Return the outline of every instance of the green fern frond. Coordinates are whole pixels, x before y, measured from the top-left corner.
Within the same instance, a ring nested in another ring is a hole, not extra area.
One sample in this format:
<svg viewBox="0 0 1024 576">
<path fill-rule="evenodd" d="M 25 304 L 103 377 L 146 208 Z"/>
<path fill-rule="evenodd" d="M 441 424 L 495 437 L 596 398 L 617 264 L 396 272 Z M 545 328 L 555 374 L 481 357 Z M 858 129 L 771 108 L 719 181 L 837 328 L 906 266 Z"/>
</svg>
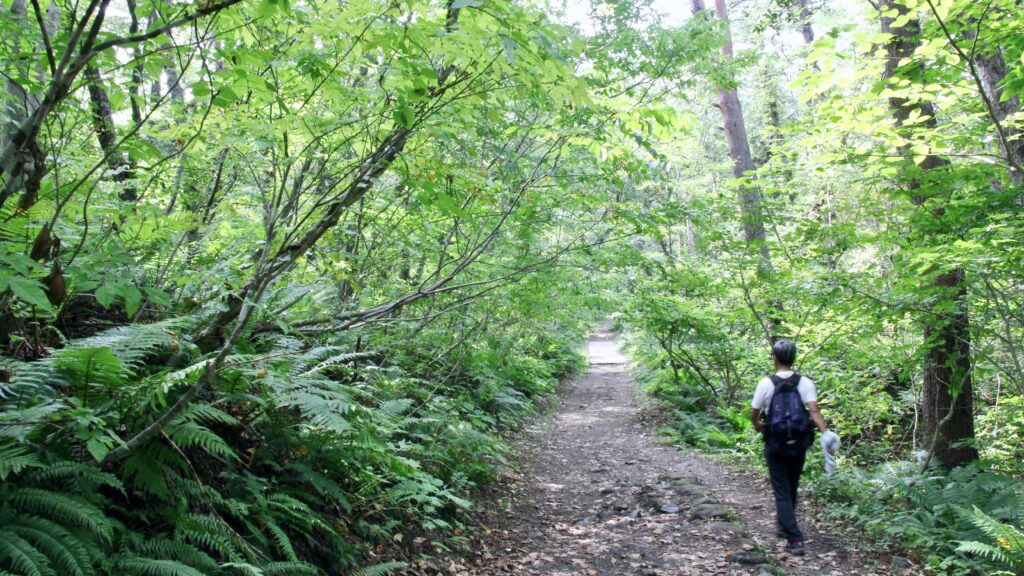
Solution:
<svg viewBox="0 0 1024 576">
<path fill-rule="evenodd" d="M 53 356 L 53 365 L 56 370 L 61 370 L 74 387 L 97 386 L 110 389 L 116 389 L 128 383 L 131 372 L 127 365 L 121 361 L 113 349 L 106 347 L 80 347 L 76 346 L 57 351 Z"/>
<path fill-rule="evenodd" d="M 973 506 L 971 511 L 964 513 L 976 527 L 993 541 L 994 545 L 976 542 L 962 542 L 957 550 L 982 556 L 1001 563 L 1013 566 L 1024 566 L 1024 533 L 1018 528 L 1008 523 L 1002 523 L 981 511 L 977 506 Z"/>
<path fill-rule="evenodd" d="M 42 469 L 31 474 L 30 478 L 35 484 L 50 485 L 60 480 L 71 480 L 77 484 L 94 488 L 100 486 L 106 486 L 123 492 L 123 484 L 116 476 L 98 469 L 96 467 L 73 461 L 60 461 L 49 465 Z"/>
<path fill-rule="evenodd" d="M 70 348 L 110 348 L 127 367 L 136 372 L 144 365 L 145 359 L 158 351 L 167 349 L 176 343 L 176 338 L 172 333 L 186 328 L 192 320 L 187 317 L 179 317 L 153 324 L 134 324 L 115 328 L 101 332 L 93 336 L 74 341 Z"/>
<path fill-rule="evenodd" d="M 234 450 L 219 436 L 204 426 L 194 422 L 180 420 L 176 423 L 171 425 L 167 429 L 167 434 L 177 446 L 183 450 L 194 447 L 198 447 L 212 454 L 222 456 L 229 459 L 236 460 L 237 456 Z"/>
<path fill-rule="evenodd" d="M 310 376 L 330 367 L 351 362 L 354 360 L 371 357 L 375 354 L 367 352 L 353 352 L 347 353 L 337 354 L 324 359 L 319 362 L 311 368 L 297 375 L 299 376 Z"/>
<path fill-rule="evenodd" d="M 202 371 L 213 362 L 213 358 L 206 358 L 181 369 L 169 373 L 164 376 L 165 380 L 169 383 L 172 383 L 186 380 L 192 375 Z"/>
<path fill-rule="evenodd" d="M 1001 543 L 1006 549 L 1011 551 L 1024 557 L 1024 532 L 1010 524 L 1000 522 L 984 513 L 975 505 L 969 516 L 973 524 L 981 531 L 994 540 Z"/>
<path fill-rule="evenodd" d="M 243 537 L 216 515 L 190 513 L 178 526 L 178 532 L 179 538 L 192 542 L 199 546 L 212 551 L 233 562 L 242 562 L 252 559 L 255 555 Z"/>
<path fill-rule="evenodd" d="M 265 526 L 271 537 L 277 549 L 287 558 L 292 561 L 298 561 L 298 557 L 295 551 L 290 539 L 285 531 L 275 522 L 271 520 L 265 520 Z"/>
<path fill-rule="evenodd" d="M 11 439 L 17 442 L 24 442 L 30 435 L 47 421 L 51 415 L 66 409 L 66 404 L 61 400 L 49 400 L 24 408 L 15 409 L 13 403 L 4 407 L 4 411 L 0 413 L 0 439 Z"/>
<path fill-rule="evenodd" d="M 262 565 L 261 568 L 266 576 L 301 576 L 305 575 L 314 576 L 318 576 L 321 572 L 314 566 L 307 563 L 299 562 L 274 562 Z"/>
<path fill-rule="evenodd" d="M 116 566 L 124 573 L 139 576 L 205 576 L 203 573 L 190 566 L 174 560 L 137 557 L 131 557 L 120 560 Z"/>
<path fill-rule="evenodd" d="M 9 530 L 0 530 L 0 565 L 6 564 L 24 576 L 57 576 L 49 565 L 48 559 L 30 543 L 14 532 Z"/>
<path fill-rule="evenodd" d="M 273 291 L 268 290 L 260 301 L 276 308 L 284 306 L 290 306 L 311 296 L 323 295 L 330 292 L 330 289 L 321 284 L 317 284 L 305 285 L 288 283 Z"/>
<path fill-rule="evenodd" d="M 282 342 L 275 342 L 275 348 L 279 349 L 286 352 L 290 351 L 295 355 L 291 360 L 290 376 L 298 376 L 308 371 L 323 359 L 335 354 L 344 353 L 347 348 L 335 345 L 315 346 L 307 348 L 305 344 L 300 341 L 293 339 L 288 339 Z"/>
<path fill-rule="evenodd" d="M 215 554 L 233 561 L 243 561 L 243 556 L 239 554 L 235 547 L 230 540 L 219 535 L 210 533 L 200 530 L 189 528 L 180 528 L 178 532 L 179 536 L 207 550 L 211 551 Z"/>
<path fill-rule="evenodd" d="M 135 546 L 134 551 L 141 556 L 173 560 L 181 562 L 207 573 L 217 572 L 218 563 L 209 555 L 200 549 L 185 542 L 163 538 L 148 538 Z"/>
<path fill-rule="evenodd" d="M 203 502 L 208 509 L 219 510 L 231 510 L 237 515 L 244 515 L 249 513 L 243 502 L 225 497 L 217 490 L 208 485 L 197 483 L 191 475 L 184 476 L 175 472 L 168 475 L 168 485 L 177 498 L 195 502 Z M 212 519 L 222 523 L 221 518 L 213 516 Z"/>
<path fill-rule="evenodd" d="M 303 350 L 308 350 L 309 345 L 307 340 L 301 339 L 286 335 L 278 335 L 268 340 L 272 348 L 283 353 L 293 353 L 296 355 L 302 355 Z"/>
<path fill-rule="evenodd" d="M 237 573 L 246 576 L 265 576 L 265 572 L 260 567 L 247 563 L 241 563 L 229 562 L 221 565 L 220 568 L 229 571 L 229 573 Z"/>
<path fill-rule="evenodd" d="M 27 446 L 10 443 L 0 443 L 0 481 L 6 480 L 8 476 L 18 473 L 27 468 L 43 466 L 36 455 L 31 453 Z"/>
<path fill-rule="evenodd" d="M 163 499 L 170 499 L 171 493 L 168 484 L 168 476 L 173 470 L 172 465 L 180 463 L 180 456 L 169 447 L 162 443 L 150 443 L 141 450 L 129 456 L 124 462 L 122 469 L 123 476 L 132 488 Z"/>
<path fill-rule="evenodd" d="M 358 572 L 359 576 L 383 576 L 393 571 L 405 568 L 409 565 L 408 564 L 400 561 L 391 561 L 363 568 Z"/>
<path fill-rule="evenodd" d="M 209 424 L 221 424 L 231 426 L 239 425 L 239 421 L 233 416 L 221 410 L 212 404 L 202 403 L 197 403 L 189 407 L 181 416 L 182 419 L 197 422 Z"/>
<path fill-rule="evenodd" d="M 141 370 L 145 364 L 145 359 L 156 351 L 170 347 L 176 340 L 169 332 L 186 324 L 187 318 L 179 318 L 155 324 L 137 324 L 111 329 L 90 337 L 73 341 L 66 347 L 56 351 L 50 356 L 35 362 L 19 364 L 11 380 L 10 388 L 18 398 L 24 399 L 36 397 L 53 399 L 58 396 L 57 389 L 75 385 L 96 385 L 114 387 L 127 384 L 131 375 Z"/>
<path fill-rule="evenodd" d="M 267 497 L 267 502 L 277 508 L 287 512 L 296 517 L 300 518 L 313 513 L 307 504 L 285 493 L 273 493 Z"/>
<path fill-rule="evenodd" d="M 52 363 L 54 359 L 50 357 L 30 364 L 13 375 L 9 388 L 14 398 L 24 400 L 36 398 L 53 399 L 58 397 L 57 389 L 68 387 L 72 384 L 66 376 L 54 370 Z"/>
<path fill-rule="evenodd" d="M 4 356 L 0 356 L 0 369 L 13 376 L 18 374 L 23 371 L 31 368 L 33 363 L 22 361 Z M 14 391 L 9 382 L 2 382 L 0 385 L 0 399 L 6 400 L 14 395 Z"/>
<path fill-rule="evenodd" d="M 387 415 L 393 417 L 397 417 L 403 414 L 414 405 L 414 400 L 405 398 L 403 399 L 399 399 L 389 400 L 381 403 L 379 407 L 382 412 Z"/>
<path fill-rule="evenodd" d="M 971 554 L 983 557 L 993 561 L 1005 564 L 1010 563 L 1010 559 L 997 547 L 978 542 L 961 542 L 956 549 L 957 552 Z"/>
<path fill-rule="evenodd" d="M 84 544 L 61 526 L 51 521 L 41 518 L 23 515 L 15 519 L 10 519 L 9 530 L 19 535 L 34 546 L 38 551 L 48 559 L 50 565 L 61 570 L 60 575 L 83 576 L 91 576 L 95 574 L 88 550 Z"/>
<path fill-rule="evenodd" d="M 352 398 L 340 389 L 331 390 L 309 386 L 283 394 L 279 399 L 280 408 L 297 408 L 311 425 L 322 427 L 331 431 L 343 434 L 351 431 L 351 423 L 343 416 L 353 410 Z"/>
<path fill-rule="evenodd" d="M 9 494 L 8 501 L 18 512 L 32 514 L 57 521 L 63 524 L 71 524 L 86 529 L 96 537 L 106 542 L 111 542 L 113 529 L 110 521 L 101 510 L 82 499 L 57 492 L 27 487 L 13 490 Z"/>
<path fill-rule="evenodd" d="M 308 539 L 315 539 L 313 528 L 320 528 L 331 531 L 327 523 L 322 519 L 320 514 L 303 501 L 283 493 L 278 493 L 270 496 L 267 503 L 277 512 L 281 512 L 284 514 L 277 514 L 278 518 L 295 531 L 300 533 Z"/>
<path fill-rule="evenodd" d="M 332 479 L 304 464 L 296 463 L 289 467 L 298 473 L 298 478 L 307 483 L 321 496 L 330 498 L 344 510 L 351 513 L 352 507 L 351 503 L 348 497 L 348 493 L 344 490 Z"/>
</svg>

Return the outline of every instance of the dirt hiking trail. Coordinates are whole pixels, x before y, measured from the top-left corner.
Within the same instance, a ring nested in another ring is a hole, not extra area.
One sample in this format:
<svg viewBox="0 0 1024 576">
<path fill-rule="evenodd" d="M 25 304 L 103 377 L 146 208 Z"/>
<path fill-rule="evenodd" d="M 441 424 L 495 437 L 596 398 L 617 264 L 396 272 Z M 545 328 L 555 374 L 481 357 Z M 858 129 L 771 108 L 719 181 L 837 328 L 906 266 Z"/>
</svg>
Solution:
<svg viewBox="0 0 1024 576">
<path fill-rule="evenodd" d="M 806 557 L 794 557 L 782 552 L 782 541 L 773 535 L 774 506 L 764 473 L 742 473 L 688 451 L 658 444 L 652 424 L 643 421 L 634 383 L 625 371 L 626 361 L 610 333 L 596 333 L 588 343 L 590 369 L 566 395 L 553 420 L 527 434 L 535 452 L 521 478 L 514 480 L 502 502 L 486 504 L 480 542 L 474 542 L 472 558 L 451 561 L 443 570 L 455 576 L 528 575 L 567 576 L 660 575 L 855 575 L 917 573 L 910 565 L 893 571 L 887 562 L 880 567 L 841 550 L 805 513 L 799 516 L 808 539 Z M 808 466 L 821 465 L 819 452 L 808 457 Z"/>
</svg>

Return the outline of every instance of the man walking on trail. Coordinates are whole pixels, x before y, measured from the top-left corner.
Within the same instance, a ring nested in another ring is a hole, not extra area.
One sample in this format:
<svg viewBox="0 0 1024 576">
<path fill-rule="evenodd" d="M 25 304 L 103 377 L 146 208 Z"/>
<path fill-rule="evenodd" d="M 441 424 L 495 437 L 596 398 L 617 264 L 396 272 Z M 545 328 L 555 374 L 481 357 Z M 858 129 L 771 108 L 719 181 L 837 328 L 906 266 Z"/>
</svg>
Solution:
<svg viewBox="0 0 1024 576">
<path fill-rule="evenodd" d="M 789 339 L 778 339 L 771 350 L 777 374 L 762 379 L 756 387 L 752 402 L 751 419 L 756 430 L 764 434 L 765 454 L 776 505 L 777 521 L 776 534 L 786 539 L 785 550 L 795 555 L 804 555 L 804 538 L 796 519 L 797 489 L 805 461 L 806 451 L 813 443 L 815 426 L 822 434 L 822 444 L 824 448 L 835 446 L 838 437 L 828 430 L 818 407 L 815 387 L 813 381 L 794 372 L 792 368 L 796 358 L 796 345 Z"/>
</svg>

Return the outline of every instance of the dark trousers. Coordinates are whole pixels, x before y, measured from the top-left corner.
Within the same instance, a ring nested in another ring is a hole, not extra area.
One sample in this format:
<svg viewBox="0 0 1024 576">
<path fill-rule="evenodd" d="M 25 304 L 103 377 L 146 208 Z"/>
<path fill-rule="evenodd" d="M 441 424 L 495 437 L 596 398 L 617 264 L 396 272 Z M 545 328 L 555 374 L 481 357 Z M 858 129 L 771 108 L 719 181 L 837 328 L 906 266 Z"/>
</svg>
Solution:
<svg viewBox="0 0 1024 576">
<path fill-rule="evenodd" d="M 803 539 L 803 535 L 798 525 L 795 514 L 799 481 L 805 463 L 806 451 L 797 456 L 785 456 L 773 454 L 766 451 L 765 455 L 769 472 L 769 477 L 775 500 L 778 525 L 789 540 Z"/>
</svg>

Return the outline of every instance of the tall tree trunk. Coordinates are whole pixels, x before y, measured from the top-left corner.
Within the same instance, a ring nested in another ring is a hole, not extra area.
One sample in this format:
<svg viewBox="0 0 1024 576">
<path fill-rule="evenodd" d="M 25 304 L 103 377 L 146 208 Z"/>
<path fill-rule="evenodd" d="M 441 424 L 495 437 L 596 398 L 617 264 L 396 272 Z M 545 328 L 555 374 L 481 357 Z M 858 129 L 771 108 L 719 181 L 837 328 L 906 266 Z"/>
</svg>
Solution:
<svg viewBox="0 0 1024 576">
<path fill-rule="evenodd" d="M 11 77 L 5 77 L 4 83 L 7 94 L 3 104 L 2 115 L 0 119 L 0 147 L 4 146 L 8 140 L 14 137 L 13 128 L 17 126 L 27 114 L 26 109 L 30 95 Z M 11 6 L 9 16 L 14 24 L 18 25 L 27 30 L 27 8 L 25 0 L 14 0 Z M 12 61 L 19 61 L 20 42 L 13 42 L 11 48 Z"/>
<path fill-rule="evenodd" d="M 113 175 L 112 180 L 117 183 L 126 183 L 117 194 L 125 202 L 135 202 L 138 198 L 137 190 L 131 182 L 134 178 L 134 163 L 128 155 L 118 150 L 116 130 L 113 121 L 113 114 L 110 103 L 109 97 L 103 85 L 103 81 L 98 69 L 91 65 L 86 67 L 85 74 L 91 104 L 93 124 L 100 146 L 106 157 L 108 166 Z"/>
<path fill-rule="evenodd" d="M 987 112 L 995 127 L 999 137 L 1000 147 L 1010 165 L 1008 171 L 1011 181 L 1018 186 L 1024 184 L 1024 133 L 1012 124 L 1007 125 L 1006 120 L 1014 114 L 1021 111 L 1020 97 L 1012 96 L 1003 100 L 1003 91 L 1000 85 L 1007 76 L 1007 68 L 1002 49 L 998 44 L 979 43 L 979 31 L 985 27 L 985 17 L 996 17 L 1003 12 L 997 9 L 990 14 L 986 7 L 979 16 L 959 18 L 961 28 L 955 37 L 948 24 L 936 9 L 933 2 L 929 1 L 929 5 L 952 49 L 963 59 L 967 61 L 969 71 L 973 78 Z M 960 38 L 966 42 L 961 47 Z"/>
<path fill-rule="evenodd" d="M 129 89 L 132 115 L 132 119 L 135 126 L 141 125 L 143 120 L 143 109 L 144 97 L 141 92 L 144 81 L 145 73 L 143 59 L 143 52 L 140 45 L 136 45 L 132 51 L 133 57 L 137 59 L 137 63 L 132 67 L 131 82 Z M 137 34 L 139 29 L 136 0 L 127 0 L 127 5 L 130 17 L 129 34 Z"/>
<path fill-rule="evenodd" d="M 800 31 L 803 37 L 805 44 L 812 44 L 815 38 L 813 28 L 811 22 L 811 17 L 813 13 L 808 4 L 808 0 L 798 0 L 797 4 L 800 9 Z"/>
<path fill-rule="evenodd" d="M 969 443 L 974 437 L 973 414 L 973 395 L 969 329 L 964 272 L 961 268 L 954 268 L 937 276 L 931 283 L 931 287 L 944 293 L 956 303 L 952 312 L 946 310 L 942 301 L 935 306 L 933 317 L 928 319 L 924 334 L 924 345 L 927 351 L 924 368 L 922 407 L 926 445 L 934 445 L 934 455 L 951 469 L 977 460 L 978 452 Z M 881 16 L 881 31 L 893 35 L 887 47 L 887 58 L 883 79 L 891 79 L 902 73 L 913 76 L 921 71 L 919 67 L 901 70 L 900 62 L 911 58 L 920 43 L 920 24 L 914 17 L 902 26 L 893 26 L 894 17 Z M 929 102 L 911 102 L 901 97 L 891 97 L 889 103 L 897 127 L 902 126 L 914 110 L 927 119 L 924 125 L 935 126 L 935 106 Z M 944 158 L 929 154 L 919 165 L 925 172 L 945 168 L 950 163 Z M 909 11 L 897 0 L 881 0 L 881 11 L 902 15 Z M 905 184 L 913 189 L 921 187 L 918 180 Z M 929 198 L 920 196 L 913 201 L 922 205 Z M 943 216 L 943 208 L 933 210 L 936 217 Z"/>
<path fill-rule="evenodd" d="M 978 458 L 977 449 L 965 443 L 974 438 L 972 369 L 971 363 L 968 316 L 966 305 L 966 288 L 963 269 L 957 268 L 940 275 L 932 282 L 933 286 L 949 290 L 957 304 L 955 313 L 943 313 L 927 325 L 924 334 L 925 346 L 929 345 L 924 374 L 922 409 L 926 442 L 934 443 L 934 454 L 943 463 L 951 468 L 970 463 Z"/>
<path fill-rule="evenodd" d="M 741 103 L 736 89 L 718 86 L 718 102 L 722 117 L 729 155 L 733 162 L 733 174 L 736 179 L 742 178 L 755 169 L 744 119 Z M 739 195 L 745 240 L 750 244 L 756 244 L 760 257 L 758 269 L 761 274 L 769 273 L 772 269 L 769 251 L 766 241 L 762 195 L 760 190 L 754 186 L 744 185 L 740 187 Z M 728 22 L 728 11 L 725 0 L 715 0 L 715 9 L 717 16 L 725 25 L 725 42 L 721 50 L 722 56 L 729 61 L 734 58 L 732 38 Z M 700 15 L 705 9 L 704 0 L 692 0 L 694 15 Z"/>
<path fill-rule="evenodd" d="M 5 80 L 5 88 L 8 95 L 0 119 L 0 149 L 17 149 L 18 153 L 0 160 L 0 171 L 6 178 L 0 191 L 0 205 L 19 190 L 25 190 L 19 201 L 19 208 L 26 210 L 35 203 L 41 181 L 47 169 L 45 164 L 46 154 L 33 138 L 27 138 L 21 125 L 43 104 L 43 93 L 32 93 L 8 76 Z M 52 38 L 61 18 L 61 9 L 52 1 L 42 17 L 40 32 Z M 11 6 L 11 18 L 28 33 L 29 29 L 29 17 L 25 0 L 14 0 Z M 47 73 L 41 65 L 35 70 L 41 85 L 47 83 Z M 50 47 L 41 42 L 35 49 L 49 54 Z M 26 65 L 21 71 L 27 76 L 30 72 Z M 13 54 L 17 56 L 19 49 L 16 42 Z"/>
<path fill-rule="evenodd" d="M 1002 51 L 999 47 L 991 47 L 975 56 L 975 65 L 983 88 L 993 108 L 992 113 L 999 122 L 1003 122 L 1012 115 L 1021 111 L 1021 102 L 1019 96 L 1013 96 L 1003 101 L 1003 91 L 1000 85 L 1006 77 L 1008 72 Z M 1011 125 L 1004 124 L 1006 137 L 1005 148 L 1004 152 L 1013 165 L 1024 166 L 1024 133 Z M 1024 185 L 1024 172 L 1011 167 L 1009 171 L 1010 178 L 1014 184 Z"/>
<path fill-rule="evenodd" d="M 165 66 L 164 70 L 167 80 L 167 88 L 171 95 L 172 101 L 179 103 L 184 103 L 184 87 L 181 83 L 181 78 L 176 67 L 172 66 Z"/>
</svg>

